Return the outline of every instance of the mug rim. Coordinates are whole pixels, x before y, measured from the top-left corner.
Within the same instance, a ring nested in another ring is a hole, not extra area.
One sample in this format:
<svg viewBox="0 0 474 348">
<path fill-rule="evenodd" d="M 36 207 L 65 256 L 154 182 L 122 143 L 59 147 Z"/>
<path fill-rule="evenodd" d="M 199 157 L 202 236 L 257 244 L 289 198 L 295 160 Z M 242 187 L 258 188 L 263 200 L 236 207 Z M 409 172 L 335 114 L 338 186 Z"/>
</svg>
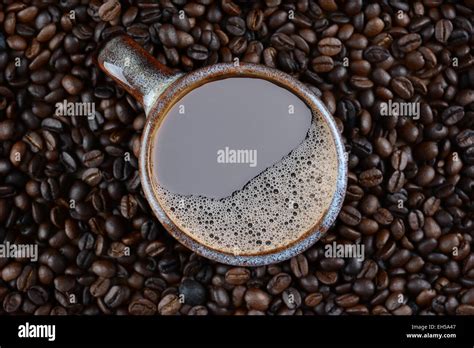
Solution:
<svg viewBox="0 0 474 348">
<path fill-rule="evenodd" d="M 139 171 L 143 190 L 147 200 L 153 212 L 168 232 L 182 244 L 201 256 L 223 263 L 238 266 L 257 266 L 280 262 L 288 259 L 305 251 L 323 236 L 334 222 L 343 204 L 347 183 L 347 174 L 348 170 L 345 150 L 341 135 L 332 116 L 318 97 L 305 85 L 288 74 L 278 70 L 262 65 L 247 63 L 236 65 L 232 63 L 219 63 L 210 66 L 204 67 L 182 75 L 165 88 L 163 93 L 158 97 L 148 114 L 142 135 L 139 157 Z M 172 106 L 189 92 L 204 84 L 218 80 L 233 77 L 250 77 L 264 79 L 290 91 L 306 103 L 312 112 L 318 112 L 324 120 L 328 127 L 334 143 L 337 157 L 337 174 L 336 185 L 331 202 L 326 211 L 318 222 L 302 236 L 291 244 L 259 255 L 235 255 L 213 249 L 196 240 L 178 227 L 172 220 L 161 205 L 154 190 L 151 172 L 152 166 L 149 160 L 152 148 L 152 139 Z"/>
</svg>

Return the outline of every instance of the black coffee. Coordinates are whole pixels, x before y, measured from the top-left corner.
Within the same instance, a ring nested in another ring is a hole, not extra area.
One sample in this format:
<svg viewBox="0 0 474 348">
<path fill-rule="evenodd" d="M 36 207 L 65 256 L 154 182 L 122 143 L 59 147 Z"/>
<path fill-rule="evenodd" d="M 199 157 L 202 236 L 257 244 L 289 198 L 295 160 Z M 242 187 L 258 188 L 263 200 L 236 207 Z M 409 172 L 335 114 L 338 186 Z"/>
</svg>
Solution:
<svg viewBox="0 0 474 348">
<path fill-rule="evenodd" d="M 291 92 L 263 79 L 247 78 L 230 78 L 208 83 L 190 92 L 172 107 L 157 132 L 152 154 L 155 185 L 161 204 L 175 224 L 201 242 L 215 249 L 240 254 L 262 253 L 295 241 L 319 221 L 332 198 L 337 172 L 337 160 L 334 145 L 328 129 L 319 116 L 313 117 L 311 111 L 304 102 Z"/>
</svg>

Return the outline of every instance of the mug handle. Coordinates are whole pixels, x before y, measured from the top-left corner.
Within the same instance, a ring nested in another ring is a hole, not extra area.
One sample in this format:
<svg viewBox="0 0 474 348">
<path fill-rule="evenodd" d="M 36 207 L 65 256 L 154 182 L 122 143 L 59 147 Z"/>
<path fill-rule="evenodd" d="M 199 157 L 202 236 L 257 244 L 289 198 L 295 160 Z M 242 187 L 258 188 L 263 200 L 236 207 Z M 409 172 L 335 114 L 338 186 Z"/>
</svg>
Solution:
<svg viewBox="0 0 474 348">
<path fill-rule="evenodd" d="M 98 50 L 96 57 L 97 62 L 101 70 L 113 79 L 143 105 L 145 113 L 147 115 L 156 100 L 170 84 L 183 75 L 183 73 L 177 73 L 159 62 L 130 37 L 126 35 L 118 35 L 105 42 Z"/>
</svg>

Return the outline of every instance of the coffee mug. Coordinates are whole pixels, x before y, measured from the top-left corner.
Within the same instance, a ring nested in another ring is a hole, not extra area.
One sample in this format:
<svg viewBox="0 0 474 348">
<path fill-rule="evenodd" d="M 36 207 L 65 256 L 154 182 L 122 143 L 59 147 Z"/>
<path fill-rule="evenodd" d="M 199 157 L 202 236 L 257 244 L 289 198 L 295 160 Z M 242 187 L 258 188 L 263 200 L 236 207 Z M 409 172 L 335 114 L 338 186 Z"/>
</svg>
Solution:
<svg viewBox="0 0 474 348">
<path fill-rule="evenodd" d="M 139 159 L 139 171 L 143 190 L 153 212 L 170 234 L 181 243 L 201 256 L 231 265 L 255 266 L 279 262 L 301 253 L 312 245 L 325 233 L 335 220 L 342 206 L 347 183 L 347 161 L 342 138 L 331 115 L 323 104 L 309 88 L 286 73 L 261 65 L 245 63 L 221 63 L 203 67 L 188 73 L 176 72 L 160 63 L 128 36 L 120 35 L 110 39 L 100 47 L 97 53 L 97 63 L 101 69 L 142 104 L 147 117 L 142 136 Z M 264 169 L 257 167 L 257 150 L 230 149 L 226 145 L 217 151 L 217 163 L 231 163 L 225 166 L 217 164 L 203 165 L 198 149 L 215 147 L 214 138 L 239 143 L 239 136 L 246 141 L 248 135 L 263 154 Z M 189 108 L 187 121 L 180 120 L 178 114 Z M 289 118 L 281 116 L 288 103 Z M 185 161 L 196 162 L 189 170 Z M 176 183 L 176 190 L 170 189 Z M 209 167 L 209 175 L 204 171 Z"/>
</svg>

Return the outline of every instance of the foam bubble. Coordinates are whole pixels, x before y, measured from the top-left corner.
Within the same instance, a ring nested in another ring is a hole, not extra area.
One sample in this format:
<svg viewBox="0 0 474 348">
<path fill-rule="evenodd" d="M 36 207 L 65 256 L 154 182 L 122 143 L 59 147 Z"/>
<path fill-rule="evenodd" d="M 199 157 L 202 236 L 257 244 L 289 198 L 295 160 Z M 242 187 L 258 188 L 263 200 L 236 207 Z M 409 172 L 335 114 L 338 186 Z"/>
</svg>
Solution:
<svg viewBox="0 0 474 348">
<path fill-rule="evenodd" d="M 305 140 L 287 156 L 252 179 L 241 190 L 234 192 L 231 196 L 220 199 L 209 198 L 201 196 L 188 196 L 172 193 L 157 184 L 155 188 L 162 207 L 174 223 L 189 236 L 212 249 L 236 255 L 250 255 L 267 253 L 286 246 L 299 240 L 303 235 L 317 226 L 332 201 L 337 179 L 337 158 L 335 146 L 329 128 L 320 115 L 315 115 Z"/>
</svg>

